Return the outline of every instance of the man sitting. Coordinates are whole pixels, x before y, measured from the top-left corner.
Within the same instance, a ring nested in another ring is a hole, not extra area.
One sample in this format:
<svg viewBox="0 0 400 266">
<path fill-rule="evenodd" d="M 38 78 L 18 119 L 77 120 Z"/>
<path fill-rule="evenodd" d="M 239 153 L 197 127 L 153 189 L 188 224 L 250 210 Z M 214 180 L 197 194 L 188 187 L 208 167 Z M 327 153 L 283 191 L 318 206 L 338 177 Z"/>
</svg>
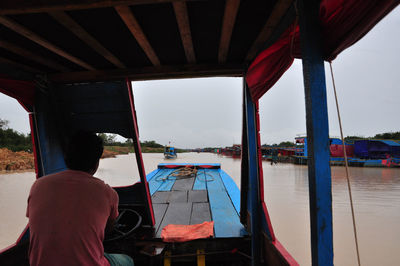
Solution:
<svg viewBox="0 0 400 266">
<path fill-rule="evenodd" d="M 106 228 L 111 229 L 118 215 L 118 194 L 108 185 L 92 175 L 97 171 L 100 158 L 103 152 L 103 144 L 101 138 L 92 133 L 80 132 L 70 140 L 64 156 L 68 170 L 42 177 L 36 180 L 32 186 L 28 200 L 28 204 L 26 216 L 29 217 L 30 240 L 29 257 L 30 265 L 65 265 L 69 266 L 80 265 L 133 265 L 133 261 L 129 256 L 120 254 L 104 254 L 103 242 Z"/>
</svg>

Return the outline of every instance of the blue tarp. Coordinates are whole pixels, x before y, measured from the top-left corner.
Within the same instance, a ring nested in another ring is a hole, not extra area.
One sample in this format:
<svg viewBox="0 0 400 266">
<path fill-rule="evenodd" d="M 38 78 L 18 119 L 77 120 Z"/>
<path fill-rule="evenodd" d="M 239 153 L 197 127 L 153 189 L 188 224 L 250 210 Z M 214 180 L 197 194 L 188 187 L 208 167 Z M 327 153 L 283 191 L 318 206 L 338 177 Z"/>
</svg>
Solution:
<svg viewBox="0 0 400 266">
<path fill-rule="evenodd" d="M 379 141 L 384 143 L 390 146 L 399 146 L 400 148 L 400 143 L 397 142 L 392 140 L 379 140 Z"/>
<path fill-rule="evenodd" d="M 356 157 L 368 159 L 384 159 L 390 157 L 400 157 L 400 144 L 394 141 L 390 140 L 356 140 L 354 143 L 354 153 Z"/>
<path fill-rule="evenodd" d="M 341 139 L 335 138 L 330 138 L 330 144 L 333 145 L 331 144 L 338 145 L 342 145 L 342 143 Z"/>
</svg>

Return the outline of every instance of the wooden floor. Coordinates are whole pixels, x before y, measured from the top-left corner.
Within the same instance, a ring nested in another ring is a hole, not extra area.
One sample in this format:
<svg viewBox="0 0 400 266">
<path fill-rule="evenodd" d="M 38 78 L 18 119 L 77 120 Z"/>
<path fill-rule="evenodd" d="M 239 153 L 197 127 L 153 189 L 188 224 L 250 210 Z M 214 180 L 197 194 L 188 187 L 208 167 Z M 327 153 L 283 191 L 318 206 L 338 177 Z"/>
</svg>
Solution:
<svg viewBox="0 0 400 266">
<path fill-rule="evenodd" d="M 169 224 L 180 224 L 184 225 L 199 224 L 205 221 L 214 221 L 214 238 L 221 238 L 242 237 L 247 235 L 246 231 L 239 220 L 240 192 L 233 180 L 221 169 L 202 169 L 201 165 L 197 165 L 198 169 L 196 176 L 183 176 L 175 177 L 171 174 L 177 171 L 178 166 L 174 169 L 164 168 L 166 164 L 161 164 L 158 169 L 154 171 L 147 176 L 150 192 L 152 196 L 152 200 L 156 224 L 155 227 L 157 237 L 160 237 L 161 232 L 164 227 Z"/>
</svg>

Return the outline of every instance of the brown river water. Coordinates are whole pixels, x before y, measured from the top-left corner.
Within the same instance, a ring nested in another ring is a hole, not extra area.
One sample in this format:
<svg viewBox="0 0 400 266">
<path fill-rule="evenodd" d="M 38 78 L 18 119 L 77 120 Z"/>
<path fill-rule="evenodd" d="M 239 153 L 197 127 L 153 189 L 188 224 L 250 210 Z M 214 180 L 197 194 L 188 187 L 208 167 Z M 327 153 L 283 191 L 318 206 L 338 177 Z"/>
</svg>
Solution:
<svg viewBox="0 0 400 266">
<path fill-rule="evenodd" d="M 351 167 L 350 172 L 358 235 L 358 240 L 362 265 L 400 265 L 400 169 L 380 168 L 365 168 Z M 311 265 L 307 166 L 284 164 L 271 165 L 268 161 L 263 161 L 265 198 L 274 229 L 275 234 L 279 240 L 301 265 Z M 30 187 L 35 178 L 34 172 L 0 173 L 0 249 L 14 243 L 20 233 L 26 225 L 27 221 L 25 217 L 26 202 Z M 350 206 L 344 167 L 332 167 L 334 253 L 335 265 L 357 265 Z M 240 160 L 209 153 L 183 153 L 173 160 L 165 160 L 162 154 L 143 154 L 146 173 L 153 171 L 159 163 L 221 163 L 222 169 L 228 173 L 240 187 Z M 100 167 L 96 175 L 112 186 L 128 185 L 137 181 L 138 174 L 134 155 L 130 154 L 101 160 Z"/>
</svg>

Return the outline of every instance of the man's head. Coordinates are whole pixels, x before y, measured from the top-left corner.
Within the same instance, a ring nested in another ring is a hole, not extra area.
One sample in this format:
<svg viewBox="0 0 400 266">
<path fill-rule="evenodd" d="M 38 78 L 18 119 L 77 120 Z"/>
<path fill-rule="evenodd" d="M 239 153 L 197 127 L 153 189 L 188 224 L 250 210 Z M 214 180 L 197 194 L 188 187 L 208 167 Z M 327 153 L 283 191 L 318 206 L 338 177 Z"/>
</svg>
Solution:
<svg viewBox="0 0 400 266">
<path fill-rule="evenodd" d="M 74 135 L 70 138 L 65 151 L 65 161 L 68 168 L 72 170 L 78 170 L 86 172 L 93 174 L 96 172 L 98 166 L 99 160 L 103 152 L 103 144 L 102 139 L 93 133 L 80 131 Z"/>
</svg>

